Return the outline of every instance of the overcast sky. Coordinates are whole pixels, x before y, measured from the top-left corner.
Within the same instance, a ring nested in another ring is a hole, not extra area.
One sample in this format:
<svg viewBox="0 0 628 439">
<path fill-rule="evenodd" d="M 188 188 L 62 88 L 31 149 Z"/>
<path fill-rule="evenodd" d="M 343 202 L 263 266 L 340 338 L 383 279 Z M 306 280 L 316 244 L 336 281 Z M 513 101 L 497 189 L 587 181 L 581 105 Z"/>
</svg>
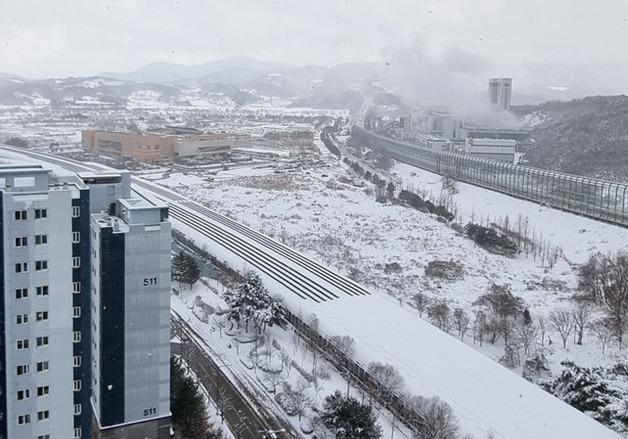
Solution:
<svg viewBox="0 0 628 439">
<path fill-rule="evenodd" d="M 129 71 L 155 61 L 189 64 L 197 64 L 225 57 L 244 55 L 265 60 L 283 61 L 296 64 L 331 64 L 382 59 L 390 48 L 419 38 L 428 52 L 435 55 L 462 50 L 466 56 L 476 55 L 497 70 L 507 70 L 514 62 L 531 61 L 577 64 L 611 60 L 628 61 L 628 0 L 272 0 L 38 0 L 0 0 L 0 72 L 19 74 L 34 78 L 93 74 L 104 71 Z"/>
</svg>

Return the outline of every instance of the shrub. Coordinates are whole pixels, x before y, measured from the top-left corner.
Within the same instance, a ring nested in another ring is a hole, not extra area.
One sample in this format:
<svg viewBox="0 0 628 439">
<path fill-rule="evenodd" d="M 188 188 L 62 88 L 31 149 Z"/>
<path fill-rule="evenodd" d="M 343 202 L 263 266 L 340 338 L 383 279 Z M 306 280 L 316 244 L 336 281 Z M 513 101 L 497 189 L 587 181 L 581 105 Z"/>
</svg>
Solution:
<svg viewBox="0 0 628 439">
<path fill-rule="evenodd" d="M 518 247 L 516 243 L 505 235 L 497 232 L 495 229 L 483 226 L 473 223 L 468 223 L 465 227 L 466 232 L 470 239 L 471 239 L 479 245 L 494 253 L 511 256 L 518 252 Z"/>
</svg>

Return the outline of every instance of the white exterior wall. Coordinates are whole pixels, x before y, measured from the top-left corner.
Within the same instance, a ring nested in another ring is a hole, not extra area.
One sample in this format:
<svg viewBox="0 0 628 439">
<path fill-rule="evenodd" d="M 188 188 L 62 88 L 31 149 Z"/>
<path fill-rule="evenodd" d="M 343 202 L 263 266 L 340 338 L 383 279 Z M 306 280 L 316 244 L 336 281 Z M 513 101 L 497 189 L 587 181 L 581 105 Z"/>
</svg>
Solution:
<svg viewBox="0 0 628 439">
<path fill-rule="evenodd" d="M 29 438 L 48 433 L 52 437 L 73 438 L 73 398 L 72 264 L 71 190 L 52 190 L 48 194 L 24 195 L 9 192 L 4 194 L 4 210 L 5 286 L 7 378 L 7 421 L 9 438 Z M 28 220 L 16 222 L 13 211 L 28 209 Z M 36 297 L 36 286 L 49 285 L 49 297 Z M 27 299 L 15 299 L 15 288 L 28 288 L 29 294 Z M 30 364 L 30 371 L 28 375 L 17 376 L 16 369 L 19 364 Z M 30 414 L 31 423 L 23 426 L 17 426 L 17 415 Z M 35 233 L 48 235 L 47 245 L 35 246 Z M 33 208 L 47 208 L 47 219 L 35 219 Z M 35 260 L 48 260 L 48 271 L 35 271 Z M 29 313 L 29 324 L 16 325 L 16 314 Z M 50 395 L 37 398 L 37 386 L 50 385 Z M 17 351 L 15 342 L 19 339 L 29 339 L 29 349 Z M 15 237 L 28 237 L 28 246 L 24 248 L 15 248 Z M 49 371 L 37 373 L 36 365 L 37 361 L 49 361 Z M 15 273 L 16 262 L 28 262 L 28 273 Z M 30 389 L 30 399 L 17 401 L 16 391 Z M 49 336 L 49 345 L 45 347 L 36 347 L 37 336 Z M 48 311 L 49 321 L 36 322 L 37 311 Z M 49 410 L 50 419 L 37 422 L 37 411 Z"/>
<path fill-rule="evenodd" d="M 131 422 L 145 420 L 169 415 L 170 379 L 170 301 L 171 234 L 170 224 L 166 222 L 159 224 L 140 224 L 130 225 L 125 242 L 125 422 Z M 155 279 L 156 284 L 152 285 L 151 279 Z"/>
</svg>

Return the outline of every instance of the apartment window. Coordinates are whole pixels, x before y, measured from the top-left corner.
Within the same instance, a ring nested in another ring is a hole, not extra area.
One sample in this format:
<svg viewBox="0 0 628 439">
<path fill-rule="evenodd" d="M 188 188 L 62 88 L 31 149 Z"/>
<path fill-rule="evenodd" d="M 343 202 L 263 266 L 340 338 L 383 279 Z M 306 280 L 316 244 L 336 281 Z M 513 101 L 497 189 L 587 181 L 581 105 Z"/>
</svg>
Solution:
<svg viewBox="0 0 628 439">
<path fill-rule="evenodd" d="M 43 372 L 49 370 L 49 362 L 47 361 L 36 362 L 36 368 L 37 372 Z"/>
<path fill-rule="evenodd" d="M 40 260 L 35 262 L 35 267 L 36 271 L 40 271 L 47 270 L 48 268 L 48 261 L 46 260 Z"/>
<path fill-rule="evenodd" d="M 14 211 L 14 219 L 18 221 L 27 220 L 27 211 L 25 210 Z"/>
<path fill-rule="evenodd" d="M 36 338 L 36 341 L 37 347 L 47 346 L 49 343 L 49 337 L 47 336 L 40 336 Z"/>
<path fill-rule="evenodd" d="M 38 411 L 37 413 L 37 417 L 38 421 L 43 421 L 48 420 L 50 416 L 49 411 L 50 410 L 45 410 L 41 411 Z"/>
<path fill-rule="evenodd" d="M 36 292 L 37 296 L 48 296 L 49 289 L 50 288 L 46 285 L 42 286 L 37 286 L 36 288 Z"/>
<path fill-rule="evenodd" d="M 38 434 L 37 439 L 50 439 L 50 435 L 49 434 L 45 434 L 43 435 L 39 435 Z"/>
<path fill-rule="evenodd" d="M 73 293 L 76 294 L 80 293 L 81 289 L 81 283 L 79 282 L 73 282 Z"/>
<path fill-rule="evenodd" d="M 80 331 L 77 331 L 73 332 L 73 342 L 75 343 L 79 343 L 81 340 L 81 333 Z"/>
<path fill-rule="evenodd" d="M 48 240 L 47 239 L 47 235 L 35 235 L 35 244 L 38 245 L 43 245 L 47 244 Z"/>
<path fill-rule="evenodd" d="M 37 396 L 40 397 L 46 396 L 49 395 L 49 386 L 47 385 L 45 386 L 38 386 L 37 389 Z"/>
<path fill-rule="evenodd" d="M 80 266 L 80 257 L 74 256 L 72 262 L 73 260 L 72 264 L 73 268 L 79 268 Z"/>
<path fill-rule="evenodd" d="M 16 341 L 16 346 L 17 350 L 24 350 L 29 348 L 29 339 L 20 339 Z"/>
<path fill-rule="evenodd" d="M 17 393 L 17 400 L 22 400 L 31 398 L 30 397 L 30 389 L 26 389 L 22 390 L 18 390 Z"/>
<path fill-rule="evenodd" d="M 17 418 L 17 423 L 18 425 L 22 425 L 29 424 L 31 420 L 30 415 L 31 414 L 27 414 L 23 415 L 19 415 Z"/>
<path fill-rule="evenodd" d="M 72 243 L 79 243 L 80 241 L 80 232 L 73 232 L 72 235 Z"/>
<path fill-rule="evenodd" d="M 74 356 L 73 359 L 73 366 L 76 367 L 80 367 L 81 365 L 81 356 Z"/>
<path fill-rule="evenodd" d="M 74 438 L 72 439 L 81 439 L 82 435 L 82 431 L 81 427 L 78 427 L 74 428 Z"/>
<path fill-rule="evenodd" d="M 28 241 L 27 237 L 16 237 L 15 240 L 15 247 L 25 247 L 28 245 Z"/>
<path fill-rule="evenodd" d="M 47 321 L 48 319 L 48 311 L 38 311 L 40 312 L 36 312 L 36 320 L 39 321 Z"/>
<path fill-rule="evenodd" d="M 74 380 L 73 385 L 73 390 L 76 392 L 81 391 L 81 386 L 82 388 L 81 381 L 82 380 Z"/>
<path fill-rule="evenodd" d="M 15 297 L 16 299 L 20 299 L 27 298 L 28 296 L 28 289 L 26 288 L 15 289 Z"/>
<path fill-rule="evenodd" d="M 74 404 L 74 415 L 80 415 L 82 412 L 82 405 L 80 404 Z"/>
<path fill-rule="evenodd" d="M 26 375 L 30 373 L 30 365 L 26 364 L 24 365 L 18 365 L 16 369 L 17 369 L 17 376 Z"/>
<path fill-rule="evenodd" d="M 20 314 L 16 315 L 16 324 L 19 325 L 24 324 L 28 324 L 29 322 L 29 316 L 26 312 L 25 314 Z"/>
<path fill-rule="evenodd" d="M 72 206 L 72 217 L 74 218 L 78 218 L 80 215 L 80 206 Z"/>
<path fill-rule="evenodd" d="M 28 270 L 28 263 L 26 262 L 21 262 L 23 263 L 19 263 L 15 264 L 15 271 L 16 273 L 27 272 Z"/>
<path fill-rule="evenodd" d="M 80 306 L 76 306 L 74 307 L 73 308 L 73 318 L 80 318 L 81 314 L 81 310 Z"/>
<path fill-rule="evenodd" d="M 47 209 L 35 209 L 35 219 L 42 219 L 47 218 Z"/>
</svg>

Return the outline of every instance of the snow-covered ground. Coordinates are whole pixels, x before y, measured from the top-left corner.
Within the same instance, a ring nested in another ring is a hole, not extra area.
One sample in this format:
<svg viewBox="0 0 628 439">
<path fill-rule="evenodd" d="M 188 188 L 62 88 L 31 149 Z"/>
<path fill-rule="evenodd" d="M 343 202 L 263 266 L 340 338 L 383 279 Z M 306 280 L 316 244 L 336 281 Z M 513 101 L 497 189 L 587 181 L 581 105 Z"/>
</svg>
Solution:
<svg viewBox="0 0 628 439">
<path fill-rule="evenodd" d="M 235 376 L 249 388 L 253 394 L 258 395 L 258 401 L 265 405 L 271 413 L 282 413 L 298 432 L 302 424 L 306 425 L 317 414 L 310 409 L 305 409 L 300 422 L 297 415 L 287 416 L 273 398 L 275 394 L 283 391 L 283 383 L 287 383 L 294 389 L 302 388 L 312 401 L 312 405 L 322 408 L 326 396 L 338 390 L 346 395 L 348 389 L 350 395 L 360 400 L 369 398 L 352 385 L 347 386 L 347 382 L 332 366 L 308 349 L 304 341 L 295 336 L 294 332 L 276 326 L 267 329 L 263 340 L 256 344 L 253 340 L 257 330 L 251 325 L 248 334 L 243 327 L 230 329 L 230 325 L 221 311 L 228 308 L 219 293 L 225 288 L 216 280 L 205 278 L 190 289 L 178 287 L 177 294 L 172 296 L 171 303 L 172 308 L 187 320 L 220 357 L 220 361 L 228 367 L 227 372 Z M 392 429 L 392 415 L 380 407 L 374 406 L 384 437 L 391 437 Z M 395 437 L 409 439 L 412 435 L 397 421 L 395 425 Z M 293 360 L 301 370 L 310 375 L 318 376 L 315 382 L 308 381 L 295 366 L 289 365 Z M 280 373 L 268 373 L 257 367 L 257 362 Z M 207 309 L 218 311 L 206 314 Z M 219 426 L 219 420 L 214 419 L 214 424 Z"/>
<path fill-rule="evenodd" d="M 299 310 L 304 314 L 315 313 L 320 320 L 323 331 L 331 335 L 349 335 L 357 341 L 356 358 L 365 363 L 375 360 L 388 362 L 398 367 L 405 379 L 408 392 L 425 396 L 438 395 L 454 407 L 464 429 L 481 439 L 493 431 L 496 437 L 512 438 L 547 437 L 564 438 L 617 437 L 602 426 L 499 365 L 417 317 L 416 312 L 407 306 L 400 308 L 398 301 L 384 294 L 356 297 L 345 296 L 327 303 L 315 303 L 299 299 L 266 276 L 265 281 L 271 291 L 282 294 L 292 309 Z M 201 245 L 207 245 L 210 251 L 239 269 L 247 269 L 246 265 L 190 228 L 173 219 L 173 225 Z M 281 182 L 286 193 L 296 189 Z M 312 205 L 314 200 L 303 199 L 303 204 Z M 287 204 L 283 210 L 290 212 Z M 240 199 L 229 197 L 233 202 Z M 459 363 L 464 358 L 464 367 Z M 250 204 L 253 200 L 245 199 Z"/>
<path fill-rule="evenodd" d="M 509 215 L 511 223 L 520 215 L 528 219 L 531 228 L 555 245 L 561 247 L 569 260 L 581 264 L 594 252 L 608 253 L 628 249 L 628 228 L 621 227 L 593 220 L 582 216 L 571 214 L 545 206 L 512 197 L 465 183 L 456 182 L 458 193 L 453 196 L 453 200 L 464 221 L 470 221 L 473 215 L 476 219 L 490 218 L 492 222 Z M 442 187 L 441 176 L 409 165 L 398 163 L 392 173 L 404 181 L 405 186 L 409 188 L 419 188 L 432 194 L 433 198 L 438 201 Z"/>
</svg>

